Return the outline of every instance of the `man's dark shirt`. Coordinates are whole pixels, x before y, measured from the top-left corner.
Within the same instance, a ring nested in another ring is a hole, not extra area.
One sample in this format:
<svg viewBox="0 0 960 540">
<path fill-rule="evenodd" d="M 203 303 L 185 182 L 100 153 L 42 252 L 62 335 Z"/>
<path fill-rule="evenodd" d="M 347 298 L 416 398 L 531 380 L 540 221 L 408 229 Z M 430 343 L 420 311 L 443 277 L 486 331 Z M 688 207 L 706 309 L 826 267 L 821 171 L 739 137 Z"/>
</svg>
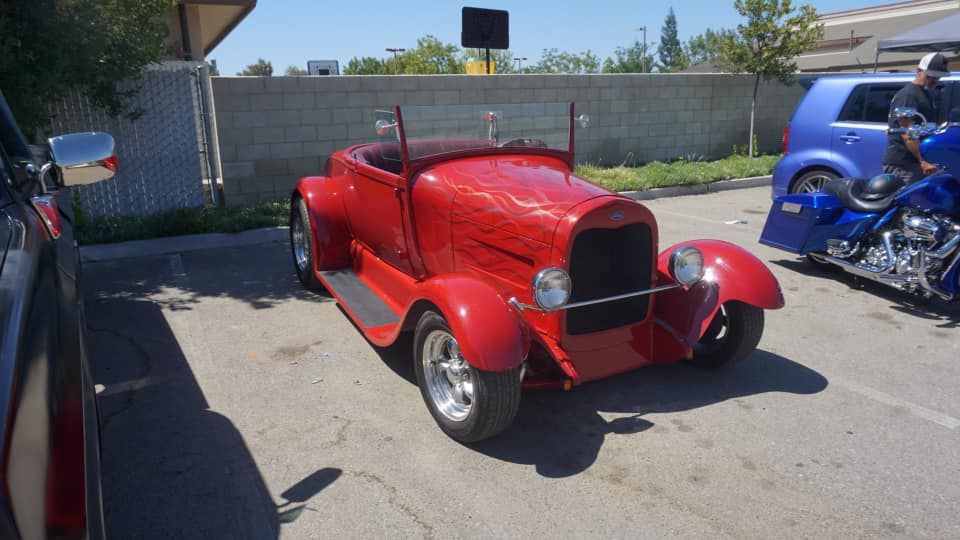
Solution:
<svg viewBox="0 0 960 540">
<path fill-rule="evenodd" d="M 936 103 L 932 92 L 911 82 L 895 94 L 891 102 L 888 124 L 890 128 L 899 127 L 898 121 L 893 115 L 895 108 L 910 107 L 914 108 L 930 122 L 937 122 Z M 915 167 L 920 164 L 906 146 L 900 133 L 888 134 L 888 145 L 882 159 L 882 164 L 894 166 Z"/>
</svg>

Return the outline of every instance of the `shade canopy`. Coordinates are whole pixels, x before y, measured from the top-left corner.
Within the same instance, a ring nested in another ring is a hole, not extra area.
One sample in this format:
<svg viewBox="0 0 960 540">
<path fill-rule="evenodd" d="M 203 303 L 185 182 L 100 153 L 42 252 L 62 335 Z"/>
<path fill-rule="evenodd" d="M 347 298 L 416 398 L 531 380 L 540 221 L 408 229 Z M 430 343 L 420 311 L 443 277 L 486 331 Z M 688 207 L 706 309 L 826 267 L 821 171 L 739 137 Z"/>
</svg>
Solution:
<svg viewBox="0 0 960 540">
<path fill-rule="evenodd" d="M 877 54 L 884 52 L 927 52 L 960 51 L 960 13 L 955 13 L 889 38 L 878 40 L 877 45 Z"/>
</svg>

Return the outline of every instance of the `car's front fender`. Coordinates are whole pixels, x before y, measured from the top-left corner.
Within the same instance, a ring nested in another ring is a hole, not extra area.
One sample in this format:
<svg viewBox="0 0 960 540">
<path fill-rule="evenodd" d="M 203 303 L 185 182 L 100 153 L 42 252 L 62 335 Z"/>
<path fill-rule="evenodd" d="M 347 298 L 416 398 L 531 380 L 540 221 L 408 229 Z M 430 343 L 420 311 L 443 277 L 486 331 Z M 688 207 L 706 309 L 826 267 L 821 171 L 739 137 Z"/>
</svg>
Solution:
<svg viewBox="0 0 960 540">
<path fill-rule="evenodd" d="M 417 288 L 418 301 L 413 303 L 404 319 L 418 318 L 425 302 L 435 305 L 446 320 L 458 342 L 461 351 L 467 361 L 476 368 L 488 371 L 507 371 L 521 365 L 529 348 L 529 340 L 519 316 L 493 287 L 478 279 L 467 275 L 456 274 L 436 277 L 424 281 Z"/>
<path fill-rule="evenodd" d="M 669 335 L 673 337 L 686 354 L 704 333 L 720 306 L 728 301 L 738 301 L 764 309 L 777 309 L 783 307 L 784 299 L 778 282 L 765 264 L 749 252 L 734 244 L 717 240 L 692 240 L 672 246 L 661 253 L 658 258 L 659 285 L 673 283 L 669 270 L 670 255 L 679 247 L 690 246 L 698 248 L 703 254 L 705 267 L 704 278 L 693 286 L 677 288 L 658 293 L 654 313 L 656 324 Z"/>
</svg>

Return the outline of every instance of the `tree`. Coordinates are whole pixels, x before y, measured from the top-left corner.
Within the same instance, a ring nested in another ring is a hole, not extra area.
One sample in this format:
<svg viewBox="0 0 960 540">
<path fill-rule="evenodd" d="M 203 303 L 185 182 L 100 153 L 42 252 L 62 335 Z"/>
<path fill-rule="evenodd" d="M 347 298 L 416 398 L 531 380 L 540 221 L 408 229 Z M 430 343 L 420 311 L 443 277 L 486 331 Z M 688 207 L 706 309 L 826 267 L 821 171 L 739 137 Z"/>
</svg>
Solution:
<svg viewBox="0 0 960 540">
<path fill-rule="evenodd" d="M 445 44 L 432 35 L 427 35 L 417 40 L 417 46 L 404 52 L 395 59 L 387 59 L 388 69 L 393 65 L 398 73 L 407 74 L 460 74 L 465 73 L 465 67 L 461 59 L 462 53 L 459 46 L 452 44 Z"/>
<path fill-rule="evenodd" d="M 660 43 L 658 47 L 659 65 L 660 72 L 676 72 L 689 66 L 689 62 L 686 57 L 678 37 L 677 24 L 674 12 L 671 6 L 668 12 L 664 25 L 661 29 L 661 34 Z"/>
<path fill-rule="evenodd" d="M 258 57 L 258 59 L 256 63 L 248 65 L 240 72 L 236 75 L 243 76 L 264 76 L 268 77 L 273 75 L 273 67 L 271 62 Z"/>
<path fill-rule="evenodd" d="M 708 61 L 712 61 L 720 55 L 720 42 L 730 36 L 734 35 L 733 30 L 723 29 L 716 31 L 708 28 L 704 33 L 691 37 L 684 45 L 684 52 L 690 66 Z"/>
<path fill-rule="evenodd" d="M 654 60 L 653 55 L 649 54 L 644 57 L 644 50 L 642 45 L 639 41 L 635 41 L 630 47 L 617 47 L 613 57 L 608 57 L 605 61 L 603 67 L 603 71 L 609 73 L 639 73 L 650 72 L 654 64 Z"/>
<path fill-rule="evenodd" d="M 523 71 L 530 73 L 569 73 L 573 74 L 596 73 L 600 70 L 600 59 L 589 50 L 577 54 L 559 51 L 555 48 L 544 49 L 540 62 Z"/>
<path fill-rule="evenodd" d="M 797 69 L 795 57 L 806 50 L 810 50 L 823 35 L 823 26 L 816 23 L 817 15 L 815 8 L 805 4 L 795 11 L 790 0 L 735 0 L 735 9 L 747 19 L 746 24 L 738 25 L 736 33 L 721 40 L 720 49 L 723 61 L 735 72 L 754 74 L 754 82 L 750 118 L 749 145 L 749 155 L 754 156 L 754 144 L 753 140 L 757 90 L 761 77 L 765 80 L 775 79 L 784 84 L 792 83 Z"/>
<path fill-rule="evenodd" d="M 354 57 L 348 62 L 343 71 L 343 75 L 376 75 L 393 74 L 392 70 L 388 73 L 385 61 L 372 57 Z"/>
<path fill-rule="evenodd" d="M 309 74 L 308 71 L 293 65 L 291 65 L 286 68 L 285 73 L 286 76 L 306 76 Z"/>
<path fill-rule="evenodd" d="M 0 5 L 0 78 L 5 96 L 24 130 L 29 133 L 47 126 L 50 121 L 48 104 L 64 95 L 71 89 L 77 89 L 89 98 L 93 104 L 114 117 L 124 113 L 135 117 L 138 111 L 130 109 L 130 101 L 140 89 L 135 82 L 144 67 L 162 56 L 169 49 L 163 42 L 169 32 L 161 17 L 165 11 L 177 3 L 173 0 L 116 0 L 109 2 L 97 0 L 37 0 L 8 2 L 4 0 Z"/>
</svg>

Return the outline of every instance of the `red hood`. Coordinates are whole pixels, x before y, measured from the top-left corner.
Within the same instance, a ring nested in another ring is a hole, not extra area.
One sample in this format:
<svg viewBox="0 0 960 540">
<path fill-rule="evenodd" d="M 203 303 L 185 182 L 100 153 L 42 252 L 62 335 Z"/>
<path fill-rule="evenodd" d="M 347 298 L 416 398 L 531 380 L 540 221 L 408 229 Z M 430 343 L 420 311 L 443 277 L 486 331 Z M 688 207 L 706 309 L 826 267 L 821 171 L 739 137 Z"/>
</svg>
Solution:
<svg viewBox="0 0 960 540">
<path fill-rule="evenodd" d="M 572 174 L 560 159 L 538 156 L 505 155 L 458 159 L 436 165 L 424 173 L 447 183 L 455 189 L 456 193 L 452 212 L 459 218 L 498 228 L 506 232 L 550 244 L 558 221 L 573 207 L 587 200 L 613 193 Z"/>
</svg>

